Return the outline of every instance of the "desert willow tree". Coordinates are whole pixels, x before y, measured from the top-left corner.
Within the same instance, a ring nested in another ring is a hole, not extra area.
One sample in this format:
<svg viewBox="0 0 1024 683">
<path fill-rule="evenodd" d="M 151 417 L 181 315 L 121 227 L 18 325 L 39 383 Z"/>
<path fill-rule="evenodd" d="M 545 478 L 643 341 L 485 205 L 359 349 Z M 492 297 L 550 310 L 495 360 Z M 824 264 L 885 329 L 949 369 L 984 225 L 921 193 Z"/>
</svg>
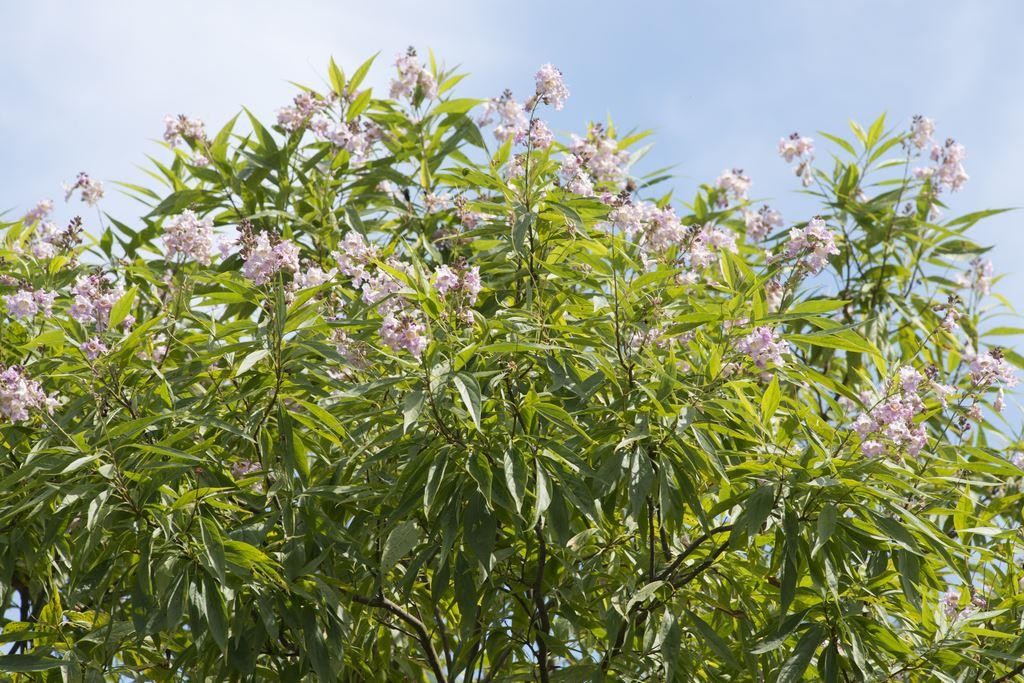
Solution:
<svg viewBox="0 0 1024 683">
<path fill-rule="evenodd" d="M 816 157 L 812 139 L 787 135 L 778 149 L 815 208 L 799 220 L 750 203 L 744 172 L 728 170 L 684 203 L 654 189 L 666 178 L 632 171 L 642 136 L 597 123 L 561 142 L 543 121 L 569 94 L 556 67 L 542 66 L 527 98 L 466 99 L 453 94 L 461 77 L 410 51 L 398 57 L 389 93 L 376 97 L 364 81 L 370 62 L 348 75 L 331 62 L 328 89 L 302 89 L 268 127 L 247 111 L 214 133 L 187 115 L 166 118 L 166 151 L 150 173 L 161 189 L 122 185 L 148 207 L 127 223 L 109 216 L 54 224 L 48 200 L 2 228 L 0 357 L 0 596 L 4 605 L 0 669 L 15 680 L 401 680 L 441 682 L 627 680 L 726 681 L 1009 680 L 1024 669 L 1019 446 L 1000 413 L 1022 358 L 998 342 L 1020 331 L 1000 324 L 1009 307 L 993 293 L 991 267 L 965 232 L 992 210 L 945 218 L 942 199 L 965 182 L 962 146 L 936 138 L 930 119 L 853 126 L 850 140 L 823 134 L 833 152 Z M 83 173 L 66 189 L 70 200 L 101 201 L 103 184 Z"/>
</svg>

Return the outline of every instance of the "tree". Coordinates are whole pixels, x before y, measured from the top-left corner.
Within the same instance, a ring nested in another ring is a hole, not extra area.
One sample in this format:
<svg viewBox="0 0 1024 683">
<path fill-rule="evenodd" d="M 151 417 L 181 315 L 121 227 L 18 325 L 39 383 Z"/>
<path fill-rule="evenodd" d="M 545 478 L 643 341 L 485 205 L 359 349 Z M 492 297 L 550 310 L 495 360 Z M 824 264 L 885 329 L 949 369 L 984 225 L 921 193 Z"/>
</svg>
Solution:
<svg viewBox="0 0 1024 683">
<path fill-rule="evenodd" d="M 529 99 L 455 97 L 460 76 L 410 52 L 398 57 L 388 99 L 363 86 L 370 61 L 347 77 L 332 61 L 326 94 L 303 88 L 269 128 L 247 111 L 213 134 L 189 116 L 168 117 L 165 139 L 173 159 L 153 162 L 159 190 L 123 185 L 148 208 L 128 224 L 106 215 L 56 228 L 48 201 L 3 227 L 3 321 L 0 331 L 0 593 L 5 610 L 0 670 L 48 680 L 544 680 L 1008 680 L 1024 668 L 1019 441 L 999 413 L 1022 357 L 987 340 L 1019 333 L 998 323 L 1009 307 L 991 291 L 992 269 L 965 232 L 993 210 L 942 219 L 942 197 L 966 181 L 960 144 L 935 142 L 928 118 L 887 129 L 884 116 L 846 140 L 829 134 L 830 159 L 815 161 L 813 140 L 795 134 L 778 145 L 819 214 L 785 224 L 776 210 L 751 205 L 743 171 L 729 170 L 685 204 L 658 190 L 666 174 L 636 175 L 638 135 L 595 123 L 568 143 L 556 142 L 541 116 L 569 96 L 557 68 L 542 66 Z M 92 205 L 104 194 L 99 182 L 82 173 L 68 191 Z"/>
</svg>

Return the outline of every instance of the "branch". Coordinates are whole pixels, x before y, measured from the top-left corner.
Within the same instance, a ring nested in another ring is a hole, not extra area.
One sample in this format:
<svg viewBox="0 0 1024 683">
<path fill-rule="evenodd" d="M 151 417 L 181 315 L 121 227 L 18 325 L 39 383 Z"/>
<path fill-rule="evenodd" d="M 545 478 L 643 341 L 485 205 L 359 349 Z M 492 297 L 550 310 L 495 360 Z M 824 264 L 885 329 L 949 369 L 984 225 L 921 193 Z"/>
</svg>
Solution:
<svg viewBox="0 0 1024 683">
<path fill-rule="evenodd" d="M 543 592 L 543 581 L 546 562 L 546 545 L 541 524 L 539 520 L 534 528 L 539 542 L 537 566 L 537 572 L 533 589 L 533 596 L 539 624 L 536 640 L 538 652 L 537 657 L 537 662 L 541 683 L 548 683 L 549 679 L 548 660 L 548 649 L 545 641 L 550 629 L 550 623 Z"/>
<path fill-rule="evenodd" d="M 352 598 L 358 603 L 373 607 L 380 607 L 391 613 L 413 628 L 417 635 L 418 640 L 433 671 L 438 683 L 447 683 L 447 679 L 434 648 L 430 637 L 422 621 L 382 595 L 378 595 L 372 598 L 353 594 Z"/>
<path fill-rule="evenodd" d="M 694 540 L 656 577 L 660 580 L 665 580 L 675 572 L 684 560 L 696 550 L 700 545 L 713 536 L 727 531 L 731 531 L 733 527 L 732 523 L 716 527 L 701 535 Z"/>
</svg>

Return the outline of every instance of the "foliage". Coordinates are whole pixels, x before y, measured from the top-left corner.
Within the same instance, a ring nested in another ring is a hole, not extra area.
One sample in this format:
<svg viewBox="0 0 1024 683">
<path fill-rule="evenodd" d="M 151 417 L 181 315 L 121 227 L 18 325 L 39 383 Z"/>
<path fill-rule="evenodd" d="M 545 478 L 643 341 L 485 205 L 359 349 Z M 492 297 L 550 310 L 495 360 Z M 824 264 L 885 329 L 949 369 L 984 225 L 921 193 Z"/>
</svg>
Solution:
<svg viewBox="0 0 1024 683">
<path fill-rule="evenodd" d="M 523 680 L 996 680 L 1022 670 L 1021 469 L 1010 457 L 1018 443 L 998 411 L 1021 358 L 986 341 L 1019 333 L 992 323 L 1009 308 L 989 290 L 989 270 L 978 247 L 965 233 L 991 210 L 941 220 L 942 197 L 965 180 L 959 145 L 930 145 L 931 121 L 887 129 L 884 118 L 837 138 L 827 163 L 814 163 L 811 140 L 795 136 L 780 143 L 820 214 L 781 230 L 777 212 L 752 208 L 742 171 L 730 171 L 683 203 L 656 191 L 665 174 L 634 175 L 643 136 L 596 124 L 569 143 L 552 142 L 539 114 L 568 95 L 552 66 L 538 72 L 536 93 L 522 104 L 507 94 L 486 102 L 453 94 L 460 75 L 401 55 L 389 99 L 364 86 L 369 61 L 348 77 L 332 61 L 327 95 L 304 89 L 269 128 L 246 111 L 210 136 L 194 118 L 168 118 L 169 161 L 153 161 L 158 190 L 123 185 L 148 208 L 127 224 L 107 215 L 60 230 L 46 222 L 47 205 L 2 226 L 4 316 L 0 335 L 0 595 L 5 609 L 0 670 L 47 680 Z M 84 173 L 69 190 L 94 203 L 103 189 Z M 494 118 L 496 146 L 481 129 Z"/>
</svg>

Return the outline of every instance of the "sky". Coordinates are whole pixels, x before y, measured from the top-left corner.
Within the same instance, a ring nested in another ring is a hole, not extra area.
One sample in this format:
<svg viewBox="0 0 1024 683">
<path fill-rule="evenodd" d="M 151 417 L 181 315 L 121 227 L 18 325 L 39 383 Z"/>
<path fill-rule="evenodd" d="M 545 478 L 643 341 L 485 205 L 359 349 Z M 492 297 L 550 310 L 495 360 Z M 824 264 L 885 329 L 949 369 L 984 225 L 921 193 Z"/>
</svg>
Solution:
<svg viewBox="0 0 1024 683">
<path fill-rule="evenodd" d="M 111 181 L 140 182 L 147 155 L 168 156 L 158 145 L 166 113 L 200 116 L 213 131 L 245 105 L 266 119 L 291 99 L 295 82 L 323 88 L 330 55 L 349 73 L 370 54 L 382 53 L 368 83 L 384 90 L 394 56 L 410 44 L 472 74 L 459 87 L 464 96 L 492 97 L 507 87 L 523 98 L 531 92 L 533 71 L 548 61 L 562 69 L 573 95 L 564 111 L 551 118 L 556 132 L 582 131 L 587 121 L 612 117 L 620 129 L 652 129 L 655 147 L 644 163 L 648 170 L 672 165 L 678 197 L 691 197 L 696 184 L 713 180 L 724 168 L 742 167 L 753 180 L 752 194 L 782 208 L 793 207 L 797 182 L 775 151 L 779 137 L 797 131 L 815 138 L 820 130 L 848 135 L 847 119 L 869 122 L 884 111 L 895 125 L 920 112 L 936 120 L 938 138 L 953 137 L 967 147 L 970 181 L 962 192 L 949 196 L 951 214 L 985 208 L 1024 206 L 1024 186 L 1016 176 L 1024 146 L 1024 53 L 1024 3 L 1014 1 L 886 1 L 582 2 L 378 2 L 177 0 L 171 3 L 106 0 L 82 3 L 35 0 L 0 4 L 0 151 L 0 209 L 19 215 L 43 196 L 61 200 L 61 184 L 84 170 L 108 183 L 103 208 L 120 219 L 138 214 L 138 206 L 116 192 Z M 995 288 L 1019 308 L 1024 307 L 1024 270 L 1015 259 L 1024 248 L 1023 213 L 1012 212 L 982 223 L 975 239 L 997 246 L 989 255 L 1006 278 Z M 61 219 L 82 209 L 61 205 Z"/>
</svg>

